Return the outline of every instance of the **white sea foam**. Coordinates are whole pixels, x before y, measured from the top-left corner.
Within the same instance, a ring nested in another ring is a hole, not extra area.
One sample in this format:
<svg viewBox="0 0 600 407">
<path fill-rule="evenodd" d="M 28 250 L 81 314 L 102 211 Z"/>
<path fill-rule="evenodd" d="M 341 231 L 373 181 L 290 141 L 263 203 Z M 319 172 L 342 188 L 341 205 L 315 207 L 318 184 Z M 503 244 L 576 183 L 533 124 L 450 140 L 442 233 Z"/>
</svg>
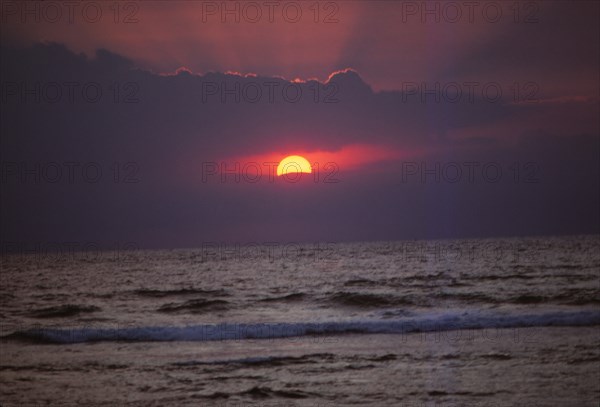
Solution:
<svg viewBox="0 0 600 407">
<path fill-rule="evenodd" d="M 308 322 L 278 323 L 239 323 L 213 324 L 176 327 L 143 327 L 116 329 L 89 328 L 75 329 L 34 329 L 18 331 L 4 337 L 4 339 L 29 340 L 45 343 L 61 344 L 91 342 L 120 341 L 150 342 L 159 341 L 203 341 L 269 339 L 318 335 L 367 334 L 407 334 L 418 332 L 446 331 L 464 329 L 508 328 L 521 327 L 564 326 L 585 326 L 600 325 L 600 310 L 582 310 L 580 311 L 551 311 L 532 313 L 464 311 L 456 311 L 429 313 L 393 320 L 364 320 L 334 321 L 314 323 Z"/>
</svg>

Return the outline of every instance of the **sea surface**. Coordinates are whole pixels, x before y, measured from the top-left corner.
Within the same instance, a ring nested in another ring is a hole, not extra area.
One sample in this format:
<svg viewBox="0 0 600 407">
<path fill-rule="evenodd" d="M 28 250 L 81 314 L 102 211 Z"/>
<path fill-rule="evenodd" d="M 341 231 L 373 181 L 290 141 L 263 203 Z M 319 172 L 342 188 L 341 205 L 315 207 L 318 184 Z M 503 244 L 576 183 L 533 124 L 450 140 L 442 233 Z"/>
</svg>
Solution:
<svg viewBox="0 0 600 407">
<path fill-rule="evenodd" d="M 583 236 L 355 243 L 287 243 L 265 242 L 242 244 L 206 243 L 195 249 L 153 250 L 72 251 L 43 246 L 2 252 L 0 280 L 0 406 L 118 406 L 600 406 L 600 236 Z"/>
</svg>

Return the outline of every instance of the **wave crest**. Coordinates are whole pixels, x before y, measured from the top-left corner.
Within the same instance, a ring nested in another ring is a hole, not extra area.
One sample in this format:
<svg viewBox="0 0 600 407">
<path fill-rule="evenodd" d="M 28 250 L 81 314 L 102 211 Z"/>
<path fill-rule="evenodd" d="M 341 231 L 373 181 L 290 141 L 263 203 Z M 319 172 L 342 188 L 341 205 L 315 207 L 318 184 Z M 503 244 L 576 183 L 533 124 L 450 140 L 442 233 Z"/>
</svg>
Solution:
<svg viewBox="0 0 600 407">
<path fill-rule="evenodd" d="M 505 328 L 555 326 L 589 326 L 600 325 L 600 311 L 560 312 L 550 312 L 531 314 L 448 312 L 436 314 L 425 314 L 397 320 L 373 320 L 335 321 L 319 323 L 296 322 L 292 323 L 260 324 L 231 323 L 215 325 L 199 325 L 180 327 L 148 327 L 113 329 L 92 329 L 88 328 L 74 329 L 35 329 L 20 331 L 1 337 L 3 340 L 32 341 L 39 343 L 58 344 L 111 341 L 129 341 L 142 342 L 165 341 L 207 341 L 230 340 L 266 339 L 320 335 L 363 334 L 406 334 L 416 332 L 444 331 L 466 329 Z"/>
</svg>

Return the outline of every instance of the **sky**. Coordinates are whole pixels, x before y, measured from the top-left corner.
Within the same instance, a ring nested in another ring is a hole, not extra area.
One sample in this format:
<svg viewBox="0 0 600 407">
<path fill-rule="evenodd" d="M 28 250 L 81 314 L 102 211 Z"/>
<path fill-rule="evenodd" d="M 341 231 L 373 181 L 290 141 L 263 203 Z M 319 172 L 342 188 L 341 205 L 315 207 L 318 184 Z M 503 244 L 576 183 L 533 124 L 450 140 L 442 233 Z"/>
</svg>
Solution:
<svg viewBox="0 0 600 407">
<path fill-rule="evenodd" d="M 413 2 L 409 1 L 277 2 L 146 1 L 113 3 L 86 1 L 80 3 L 3 1 L 0 7 L 1 61 L 0 238 L 4 244 L 31 245 L 61 242 L 99 242 L 107 246 L 132 242 L 139 248 L 197 247 L 207 242 L 255 242 L 358 241 L 600 233 L 599 52 L 599 2 Z M 278 163 L 288 155 L 302 155 L 312 164 L 312 172 L 274 176 Z"/>
</svg>

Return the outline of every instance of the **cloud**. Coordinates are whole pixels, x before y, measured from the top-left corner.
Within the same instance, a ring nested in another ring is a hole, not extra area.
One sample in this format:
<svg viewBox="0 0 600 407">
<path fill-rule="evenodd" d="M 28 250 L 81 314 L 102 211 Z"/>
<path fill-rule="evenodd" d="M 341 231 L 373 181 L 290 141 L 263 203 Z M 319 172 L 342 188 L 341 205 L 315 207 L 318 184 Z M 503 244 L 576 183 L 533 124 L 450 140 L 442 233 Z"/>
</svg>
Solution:
<svg viewBox="0 0 600 407">
<path fill-rule="evenodd" d="M 598 130 L 596 101 L 572 97 L 568 103 L 514 103 L 509 92 L 494 102 L 478 93 L 451 102 L 442 94 L 432 96 L 410 87 L 394 91 L 376 91 L 354 70 L 342 70 L 331 75 L 327 81 L 295 81 L 278 77 L 214 72 L 198 74 L 186 69 L 167 76 L 139 69 L 129 58 L 102 49 L 92 58 L 72 52 L 60 44 L 37 44 L 30 47 L 2 47 L 2 240 L 109 240 L 115 236 L 147 246 L 190 246 L 213 240 L 349 240 L 552 233 L 577 233 L 598 231 Z M 211 174 L 210 182 L 203 182 L 204 163 L 300 153 L 320 155 L 325 160 L 339 160 L 338 168 L 323 169 L 321 179 L 295 184 L 237 181 L 234 175 Z M 486 164 L 491 172 L 499 165 L 503 173 L 499 181 L 481 171 Z M 472 161 L 477 163 L 477 182 L 470 182 L 466 174 Z M 458 166 L 464 175 L 454 183 Z M 323 182 L 330 174 L 338 183 Z"/>
<path fill-rule="evenodd" d="M 222 15 L 221 2 L 178 2 L 166 5 L 160 2 L 142 2 L 123 6 L 116 17 L 113 8 L 101 3 L 102 19 L 90 23 L 79 6 L 70 24 L 66 8 L 58 22 L 51 22 L 44 18 L 43 3 L 6 1 L 4 7 L 16 9 L 2 13 L 2 44 L 29 44 L 46 41 L 62 43 L 75 52 L 84 52 L 92 56 L 97 48 L 109 49 L 134 60 L 137 66 L 156 72 L 171 72 L 183 65 L 195 72 L 257 72 L 267 76 L 281 75 L 291 79 L 316 77 L 324 81 L 331 72 L 350 66 L 358 70 L 375 90 L 399 90 L 405 81 L 537 81 L 546 97 L 557 97 L 568 91 L 578 94 L 597 88 L 599 26 L 595 22 L 599 8 L 598 2 L 574 2 L 569 1 L 502 3 L 433 2 L 429 4 L 409 1 L 321 2 L 317 15 L 313 3 L 297 2 L 303 10 L 299 21 L 290 22 L 292 11 L 283 12 L 284 3 L 280 3 L 270 22 L 267 6 L 262 7 L 260 21 L 252 22 L 243 2 L 233 2 L 226 7 L 237 7 L 237 12 Z M 34 21 L 35 13 L 21 15 L 22 9 L 40 9 L 38 22 Z M 331 14 L 335 22 L 324 22 Z M 210 12 L 211 3 L 218 9 Z M 493 18 L 496 12 L 500 13 L 500 19 Z M 427 14 L 427 7 L 435 12 Z M 124 22 L 132 14 L 132 21 Z"/>
</svg>

